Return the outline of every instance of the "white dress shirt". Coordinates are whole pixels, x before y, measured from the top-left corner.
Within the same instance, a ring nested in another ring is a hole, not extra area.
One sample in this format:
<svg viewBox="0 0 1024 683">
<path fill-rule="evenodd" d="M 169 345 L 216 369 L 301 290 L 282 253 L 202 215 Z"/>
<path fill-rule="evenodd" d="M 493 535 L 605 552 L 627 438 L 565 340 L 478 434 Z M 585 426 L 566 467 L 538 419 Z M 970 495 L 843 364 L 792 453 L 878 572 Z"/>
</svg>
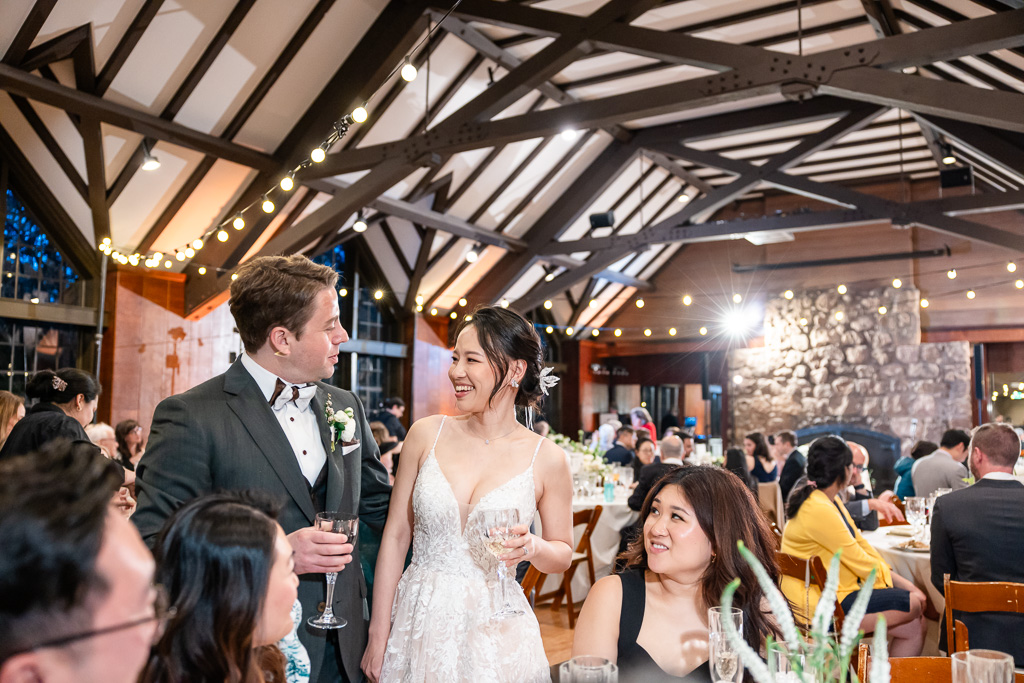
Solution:
<svg viewBox="0 0 1024 683">
<path fill-rule="evenodd" d="M 1018 479 L 1011 473 L 998 471 L 992 471 L 983 476 L 981 479 L 985 479 L 1005 481 L 1013 481 Z"/>
<path fill-rule="evenodd" d="M 326 461 L 327 455 L 320 437 L 319 427 L 312 402 L 303 411 L 293 402 L 288 402 L 282 410 L 272 410 L 291 446 L 301 471 L 308 482 L 313 486 Z M 245 352 L 241 357 L 242 364 L 256 382 L 268 403 L 273 395 L 277 383 L 278 377 L 260 365 Z M 290 382 L 285 382 L 286 386 L 291 386 Z"/>
</svg>

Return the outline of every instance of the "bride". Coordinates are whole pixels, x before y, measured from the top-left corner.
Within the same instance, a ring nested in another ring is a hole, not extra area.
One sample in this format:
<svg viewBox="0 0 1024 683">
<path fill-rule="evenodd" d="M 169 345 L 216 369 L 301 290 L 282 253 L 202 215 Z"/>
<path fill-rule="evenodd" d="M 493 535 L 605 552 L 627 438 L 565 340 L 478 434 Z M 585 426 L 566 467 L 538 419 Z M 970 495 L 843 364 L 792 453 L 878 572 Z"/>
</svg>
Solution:
<svg viewBox="0 0 1024 683">
<path fill-rule="evenodd" d="M 433 416 L 418 420 L 407 433 L 376 568 L 369 638 L 361 666 L 371 683 L 416 682 L 542 683 L 551 680 L 538 624 L 521 589 L 508 590 L 512 605 L 524 614 L 504 619 L 491 618 L 504 604 L 496 567 L 500 558 L 511 574 L 519 562 L 528 561 L 544 573 L 560 573 L 569 567 L 572 549 L 571 477 L 565 455 L 559 447 L 516 422 L 515 406 L 534 408 L 553 381 L 542 375 L 541 341 L 530 323 L 514 312 L 499 307 L 483 307 L 459 325 L 449 376 L 454 389 L 459 417 Z M 520 522 L 499 559 L 487 551 L 481 512 L 517 508 Z M 529 532 L 535 511 L 543 518 L 543 538 Z M 412 564 L 401 572 L 412 541 Z"/>
</svg>

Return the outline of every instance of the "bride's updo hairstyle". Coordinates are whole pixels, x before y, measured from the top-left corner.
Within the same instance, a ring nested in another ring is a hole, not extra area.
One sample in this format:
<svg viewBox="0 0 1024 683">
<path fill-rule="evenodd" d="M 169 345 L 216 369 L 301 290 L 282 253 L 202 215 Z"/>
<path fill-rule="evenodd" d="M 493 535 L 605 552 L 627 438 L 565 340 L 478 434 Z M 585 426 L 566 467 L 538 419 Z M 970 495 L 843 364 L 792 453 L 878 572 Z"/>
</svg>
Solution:
<svg viewBox="0 0 1024 683">
<path fill-rule="evenodd" d="M 464 319 L 457 328 L 455 338 L 470 326 L 476 329 L 479 342 L 494 374 L 495 385 L 489 397 L 488 404 L 503 386 L 503 381 L 513 361 L 520 360 L 525 361 L 526 369 L 515 398 L 515 405 L 537 408 L 543 396 L 539 380 L 543 365 L 543 358 L 540 338 L 532 324 L 516 312 L 496 306 L 481 306 L 476 308 L 468 319 Z"/>
</svg>

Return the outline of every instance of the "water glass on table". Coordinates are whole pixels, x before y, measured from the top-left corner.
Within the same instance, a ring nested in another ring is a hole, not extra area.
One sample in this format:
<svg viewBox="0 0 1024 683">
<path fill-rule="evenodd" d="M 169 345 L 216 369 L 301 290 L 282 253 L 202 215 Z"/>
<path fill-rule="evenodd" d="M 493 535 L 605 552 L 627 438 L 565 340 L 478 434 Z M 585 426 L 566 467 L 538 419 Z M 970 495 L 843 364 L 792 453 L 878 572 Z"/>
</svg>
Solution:
<svg viewBox="0 0 1024 683">
<path fill-rule="evenodd" d="M 952 676 L 952 683 L 1012 683 L 1014 679 L 1014 661 L 1011 655 L 993 650 L 974 649 L 955 653 L 951 656 Z"/>
<path fill-rule="evenodd" d="M 711 671 L 711 678 L 714 683 L 732 683 L 743 679 L 743 666 L 739 657 L 738 651 L 727 639 L 723 626 L 724 620 L 730 620 L 737 632 L 742 635 L 743 631 L 743 612 L 737 608 L 731 608 L 727 611 L 721 607 L 713 607 L 708 610 L 709 642 L 709 664 Z"/>
<path fill-rule="evenodd" d="M 592 656 L 579 656 L 562 663 L 559 667 L 559 683 L 618 683 L 618 670 L 616 665 L 604 658 Z"/>
<path fill-rule="evenodd" d="M 317 530 L 331 533 L 344 534 L 347 538 L 346 543 L 355 544 L 358 530 L 358 518 L 355 514 L 340 512 L 323 512 L 316 515 L 314 525 Z M 339 629 L 345 627 L 348 623 L 346 619 L 333 615 L 333 599 L 337 572 L 326 572 L 327 589 L 324 613 L 311 617 L 306 622 L 311 626 L 322 629 Z"/>
<path fill-rule="evenodd" d="M 923 497 L 908 497 L 905 502 L 905 516 L 908 523 L 912 526 L 914 539 L 923 543 L 928 541 L 924 537 L 925 528 L 927 524 L 927 500 Z"/>
<path fill-rule="evenodd" d="M 775 683 L 802 683 L 800 673 L 806 670 L 806 659 L 804 655 L 797 653 L 790 653 L 783 643 L 774 643 L 768 651 L 768 664 L 769 670 L 774 677 Z"/>
<path fill-rule="evenodd" d="M 514 537 L 511 532 L 512 528 L 519 524 L 519 517 L 518 510 L 514 508 L 483 510 L 481 514 L 481 531 L 486 548 L 497 558 L 508 552 L 510 548 L 504 547 L 504 542 Z M 501 619 L 523 615 L 525 611 L 516 609 L 511 605 L 509 595 L 509 581 L 508 570 L 504 562 L 499 560 L 497 564 L 497 571 L 501 593 L 502 607 L 491 617 Z"/>
</svg>

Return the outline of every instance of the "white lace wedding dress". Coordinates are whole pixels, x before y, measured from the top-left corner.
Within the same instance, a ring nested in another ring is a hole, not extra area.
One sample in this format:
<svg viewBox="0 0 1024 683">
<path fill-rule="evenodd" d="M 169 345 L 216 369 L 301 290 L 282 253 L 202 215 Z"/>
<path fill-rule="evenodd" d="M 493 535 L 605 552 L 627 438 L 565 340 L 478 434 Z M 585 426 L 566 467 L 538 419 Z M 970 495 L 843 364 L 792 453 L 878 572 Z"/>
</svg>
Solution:
<svg viewBox="0 0 1024 683">
<path fill-rule="evenodd" d="M 537 621 L 522 590 L 510 585 L 511 605 L 525 612 L 521 617 L 490 619 L 501 606 L 501 591 L 497 577 L 497 559 L 486 549 L 478 516 L 481 510 L 515 508 L 519 510 L 520 523 L 530 525 L 536 512 L 533 472 L 539 441 L 529 468 L 486 494 L 469 513 L 463 530 L 459 504 L 434 455 L 438 437 L 419 472 L 413 491 L 414 530 L 412 562 L 400 579 L 392 611 L 392 627 L 384 658 L 381 683 L 548 683 L 551 679 Z M 438 438 L 445 423 L 442 417 Z"/>
</svg>

